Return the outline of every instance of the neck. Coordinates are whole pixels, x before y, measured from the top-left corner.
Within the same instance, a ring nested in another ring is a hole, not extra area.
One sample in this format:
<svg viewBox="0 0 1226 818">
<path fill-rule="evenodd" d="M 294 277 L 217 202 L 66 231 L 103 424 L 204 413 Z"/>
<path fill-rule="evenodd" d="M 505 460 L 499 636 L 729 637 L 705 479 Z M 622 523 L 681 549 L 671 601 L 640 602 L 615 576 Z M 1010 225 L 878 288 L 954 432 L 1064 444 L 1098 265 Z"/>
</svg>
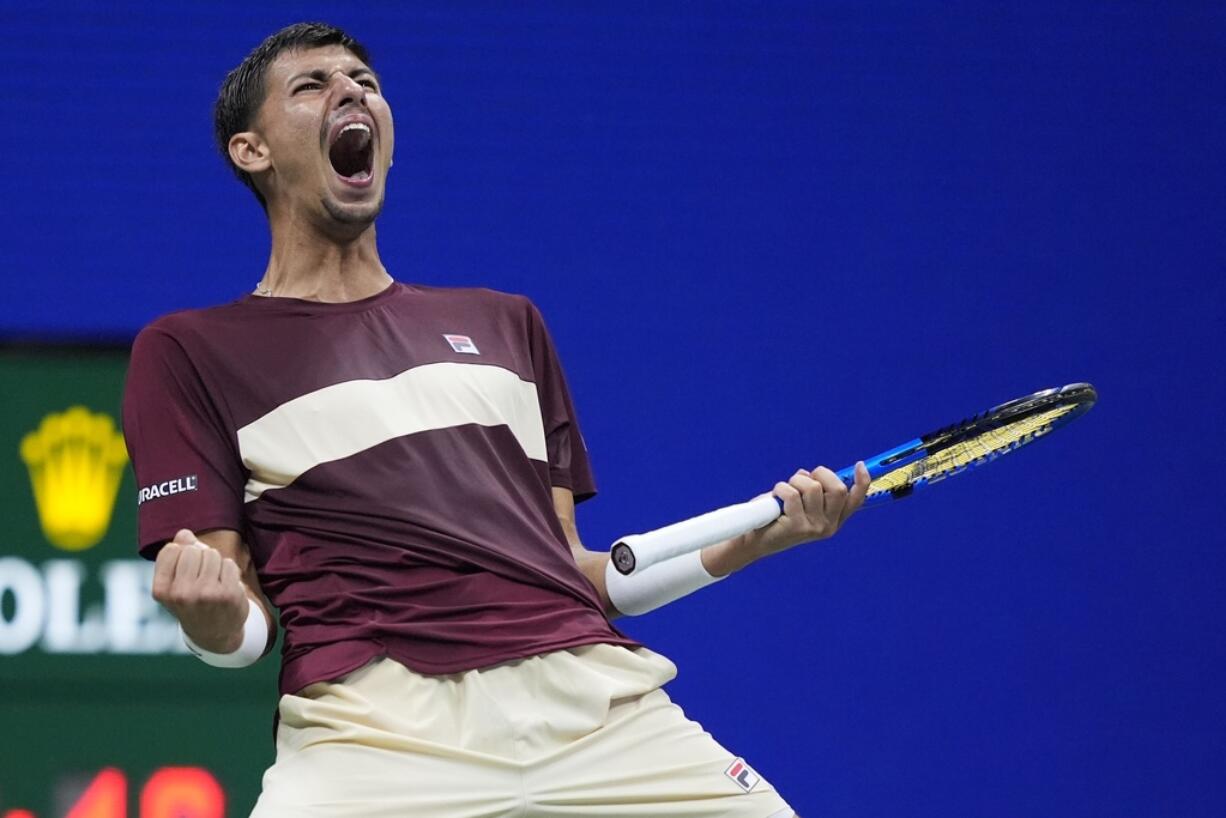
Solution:
<svg viewBox="0 0 1226 818">
<path fill-rule="evenodd" d="M 379 259 L 373 223 L 354 231 L 351 235 L 326 235 L 302 222 L 272 221 L 272 250 L 264 276 L 256 289 L 258 295 L 298 298 L 333 303 L 355 301 L 375 295 L 391 284 L 392 280 Z"/>
</svg>

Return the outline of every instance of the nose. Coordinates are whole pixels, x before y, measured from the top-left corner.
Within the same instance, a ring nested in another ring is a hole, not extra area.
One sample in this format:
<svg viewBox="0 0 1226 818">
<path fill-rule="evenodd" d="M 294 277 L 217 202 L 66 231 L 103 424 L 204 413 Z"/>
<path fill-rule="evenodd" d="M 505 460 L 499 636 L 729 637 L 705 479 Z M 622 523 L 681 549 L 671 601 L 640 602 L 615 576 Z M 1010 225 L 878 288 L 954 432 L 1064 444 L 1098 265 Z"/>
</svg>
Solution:
<svg viewBox="0 0 1226 818">
<path fill-rule="evenodd" d="M 364 106 L 366 105 L 366 87 L 352 78 L 339 71 L 334 74 L 334 81 L 336 89 L 336 107 L 339 108 L 351 103 L 355 103 Z"/>
</svg>

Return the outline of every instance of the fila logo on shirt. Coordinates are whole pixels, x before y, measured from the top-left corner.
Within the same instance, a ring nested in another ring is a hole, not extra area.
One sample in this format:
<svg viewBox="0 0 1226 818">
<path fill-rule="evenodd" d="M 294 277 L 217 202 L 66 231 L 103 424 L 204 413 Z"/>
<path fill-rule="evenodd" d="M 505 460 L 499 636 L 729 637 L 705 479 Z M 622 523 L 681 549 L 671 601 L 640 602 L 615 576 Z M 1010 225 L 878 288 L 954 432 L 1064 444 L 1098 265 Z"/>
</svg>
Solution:
<svg viewBox="0 0 1226 818">
<path fill-rule="evenodd" d="M 455 352 L 478 355 L 480 354 L 478 349 L 470 337 L 464 335 L 452 334 L 444 334 L 443 337 L 450 345 Z"/>
<path fill-rule="evenodd" d="M 733 762 L 725 771 L 725 775 L 740 787 L 746 793 L 750 792 L 761 780 L 757 773 L 742 759 L 738 757 Z"/>
</svg>

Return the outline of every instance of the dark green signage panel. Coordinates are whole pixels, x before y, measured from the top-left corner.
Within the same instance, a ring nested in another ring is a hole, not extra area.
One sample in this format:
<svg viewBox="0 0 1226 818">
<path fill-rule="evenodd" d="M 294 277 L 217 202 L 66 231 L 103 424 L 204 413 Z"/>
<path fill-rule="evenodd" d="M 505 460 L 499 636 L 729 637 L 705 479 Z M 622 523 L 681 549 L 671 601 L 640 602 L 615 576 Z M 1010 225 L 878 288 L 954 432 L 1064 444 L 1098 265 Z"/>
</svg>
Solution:
<svg viewBox="0 0 1226 818">
<path fill-rule="evenodd" d="M 136 493 L 119 426 L 126 348 L 7 347 L 0 349 L 0 544 L 0 806 L 0 818 L 206 818 L 247 815 L 256 798 L 262 773 L 273 758 L 272 719 L 276 702 L 276 658 L 240 671 L 210 669 L 185 652 L 174 620 L 149 597 L 152 565 L 136 555 Z"/>
</svg>

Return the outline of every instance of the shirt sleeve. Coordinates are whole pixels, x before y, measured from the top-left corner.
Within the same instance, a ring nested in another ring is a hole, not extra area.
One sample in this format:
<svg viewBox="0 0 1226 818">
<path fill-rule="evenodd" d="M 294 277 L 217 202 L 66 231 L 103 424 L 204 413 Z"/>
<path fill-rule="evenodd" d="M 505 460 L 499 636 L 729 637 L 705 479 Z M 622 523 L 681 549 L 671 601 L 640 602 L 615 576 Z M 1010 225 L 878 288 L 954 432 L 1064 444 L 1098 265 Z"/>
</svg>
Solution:
<svg viewBox="0 0 1226 818">
<path fill-rule="evenodd" d="M 535 306 L 528 301 L 528 316 L 532 363 L 544 425 L 551 485 L 572 490 L 577 502 L 588 499 L 596 493 L 596 486 L 589 462 L 588 455 L 561 365 L 543 319 Z"/>
<path fill-rule="evenodd" d="M 124 434 L 138 486 L 138 545 L 141 556 L 153 560 L 162 546 L 181 528 L 202 531 L 221 528 L 242 531 L 244 472 L 234 440 L 215 405 L 198 370 L 179 342 L 164 330 L 153 326 L 141 332 L 134 343 L 125 385 L 123 409 Z"/>
</svg>

